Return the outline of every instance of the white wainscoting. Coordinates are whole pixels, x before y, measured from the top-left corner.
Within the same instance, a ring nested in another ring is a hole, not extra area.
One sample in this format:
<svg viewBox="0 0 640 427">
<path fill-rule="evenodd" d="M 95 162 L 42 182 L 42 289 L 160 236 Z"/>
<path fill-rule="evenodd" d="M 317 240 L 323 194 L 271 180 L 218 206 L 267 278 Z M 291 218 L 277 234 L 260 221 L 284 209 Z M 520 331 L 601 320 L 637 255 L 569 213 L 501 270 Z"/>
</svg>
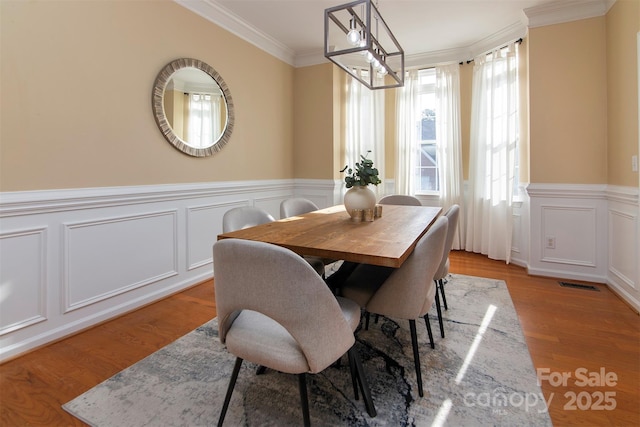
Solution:
<svg viewBox="0 0 640 427">
<path fill-rule="evenodd" d="M 608 238 L 608 266 L 607 283 L 611 288 L 632 305 L 640 312 L 640 243 L 637 239 L 640 235 L 639 208 L 639 192 L 637 188 L 609 186 L 607 190 L 608 208 L 607 226 Z"/>
<path fill-rule="evenodd" d="M 341 203 L 344 188 L 341 180 L 274 180 L 61 190 L 0 193 L 0 362 L 145 305 L 208 279 L 213 276 L 211 248 L 221 230 L 222 215 L 236 206 L 252 205 L 264 208 L 278 219 L 280 201 L 293 196 L 309 198 L 321 208 Z M 638 188 L 530 184 L 527 192 L 514 207 L 514 233 L 511 261 L 528 268 L 531 274 L 606 283 L 638 310 L 640 298 L 638 224 Z M 545 238 L 551 234 L 556 238 L 556 249 L 545 248 Z"/>
<path fill-rule="evenodd" d="M 341 201 L 342 181 L 324 180 L 275 180 L 251 182 L 231 182 L 19 192 L 0 193 L 0 361 L 6 360 L 187 288 L 212 277 L 212 246 L 221 230 L 222 216 L 228 210 L 236 206 L 253 205 L 265 209 L 278 219 L 280 202 L 294 195 L 311 199 L 320 207 L 330 206 Z"/>
<path fill-rule="evenodd" d="M 540 184 L 531 184 L 526 188 L 530 198 L 530 251 L 528 267 L 529 274 L 603 283 L 607 283 L 614 291 L 636 309 L 640 311 L 640 275 L 638 269 L 640 262 L 638 235 L 638 188 L 600 185 Z"/>
</svg>

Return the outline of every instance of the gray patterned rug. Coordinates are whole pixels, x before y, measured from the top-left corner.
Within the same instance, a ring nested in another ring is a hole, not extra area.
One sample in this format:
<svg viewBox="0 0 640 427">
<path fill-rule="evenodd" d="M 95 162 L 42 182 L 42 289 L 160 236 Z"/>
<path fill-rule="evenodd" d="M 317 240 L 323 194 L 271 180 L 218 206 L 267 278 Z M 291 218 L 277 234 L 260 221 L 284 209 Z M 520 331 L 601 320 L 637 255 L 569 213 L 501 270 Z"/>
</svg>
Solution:
<svg viewBox="0 0 640 427">
<path fill-rule="evenodd" d="M 346 356 L 340 367 L 331 367 L 320 374 L 309 376 L 308 385 L 312 426 L 472 426 L 505 425 L 550 426 L 551 422 L 508 290 L 502 281 L 453 274 L 445 286 L 449 308 L 444 314 L 446 338 L 440 339 L 434 307 L 432 321 L 436 347 L 430 349 L 424 322 L 417 323 L 425 396 L 421 399 L 417 393 L 408 321 L 382 318 L 376 325 L 372 320 L 369 330 L 358 330 L 357 342 L 378 414 L 375 418 L 368 417 L 362 400 L 355 401 Z M 62 406 L 67 411 L 92 426 L 210 426 L 216 424 L 235 359 L 223 348 L 217 337 L 217 320 L 213 319 L 195 330 Z M 226 426 L 285 426 L 303 424 L 296 377 L 269 370 L 263 375 L 256 375 L 256 366 L 244 362 L 225 421 Z"/>
</svg>

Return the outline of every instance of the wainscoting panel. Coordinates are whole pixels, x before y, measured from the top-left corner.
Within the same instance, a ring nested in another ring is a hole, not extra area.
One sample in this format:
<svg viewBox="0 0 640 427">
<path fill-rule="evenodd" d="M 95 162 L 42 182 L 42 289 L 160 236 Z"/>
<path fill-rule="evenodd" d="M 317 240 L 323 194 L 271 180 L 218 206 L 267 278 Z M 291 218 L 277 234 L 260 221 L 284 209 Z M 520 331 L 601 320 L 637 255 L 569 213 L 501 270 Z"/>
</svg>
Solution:
<svg viewBox="0 0 640 427">
<path fill-rule="evenodd" d="M 529 265 L 529 270 L 532 274 L 604 283 L 606 279 L 607 265 L 607 245 L 606 208 L 607 204 L 605 192 L 606 186 L 543 184 L 530 184 L 527 188 L 531 205 L 531 247 Z"/>
<path fill-rule="evenodd" d="M 608 283 L 611 288 L 640 311 L 640 242 L 638 241 L 639 229 L 638 189 L 632 189 L 610 186 L 607 192 L 609 201 L 608 208 L 608 243 L 609 249 L 608 272 Z"/>
<path fill-rule="evenodd" d="M 250 201 L 247 200 L 239 205 L 236 203 L 222 203 L 199 206 L 191 206 L 187 208 L 186 215 L 187 224 L 186 235 L 187 240 L 186 245 L 187 269 L 191 270 L 208 265 L 212 265 L 212 244 L 222 232 L 222 218 L 225 212 L 234 207 L 249 205 Z"/>
<path fill-rule="evenodd" d="M 640 249 L 638 240 L 639 226 L 638 188 L 600 185 L 546 184 L 530 184 L 527 188 L 530 198 L 530 223 L 531 237 L 528 270 L 530 274 L 605 283 L 634 309 L 640 312 Z"/>
<path fill-rule="evenodd" d="M 47 232 L 46 227 L 29 229 L 5 231 L 0 235 L 0 258 L 2 262 L 0 270 L 0 336 L 46 320 L 46 251 L 45 253 Z"/>
<path fill-rule="evenodd" d="M 178 274 L 177 214 L 175 210 L 160 212 L 153 212 L 134 216 L 118 217 L 86 222 L 65 224 L 63 243 L 63 284 L 65 299 L 64 313 L 66 313 Z"/>
<path fill-rule="evenodd" d="M 632 248 L 638 246 L 634 236 L 636 221 L 635 217 L 613 209 L 609 209 L 609 230 L 610 240 L 618 242 L 621 245 L 610 245 L 609 262 L 609 271 L 617 277 L 620 281 L 633 288 L 637 288 L 634 279 L 636 275 L 637 265 L 633 259 L 634 251 L 628 251 L 624 248 Z"/>
<path fill-rule="evenodd" d="M 530 202 L 525 187 L 519 187 L 518 196 L 513 205 L 513 212 L 511 259 L 511 263 L 525 267 L 528 265 L 529 253 L 529 243 L 530 239 L 529 232 L 529 208 Z"/>
<path fill-rule="evenodd" d="M 596 255 L 597 225 L 595 208 L 586 208 L 565 206 L 543 205 L 540 207 L 542 216 L 541 234 L 543 243 L 541 260 L 544 262 L 570 264 L 579 266 L 597 267 Z"/>
<path fill-rule="evenodd" d="M 0 362 L 140 307 L 213 277 L 211 249 L 221 229 L 222 217 L 227 210 L 237 206 L 260 206 L 278 218 L 280 201 L 293 196 L 310 198 L 321 208 L 341 203 L 344 186 L 342 180 L 272 180 L 37 191 L 0 193 Z M 605 186 L 532 185 L 527 188 L 530 198 L 525 197 L 514 209 L 513 262 L 527 266 L 532 274 L 607 283 L 627 301 L 640 309 L 638 269 L 640 262 L 638 243 L 633 237 L 638 235 L 638 189 L 618 188 L 609 189 Z M 544 237 L 552 233 L 556 238 L 556 252 L 543 249 Z"/>
<path fill-rule="evenodd" d="M 334 180 L 272 180 L 268 181 L 249 181 L 15 192 L 0 193 L 0 362 L 140 307 L 213 277 L 212 247 L 222 230 L 222 217 L 227 210 L 239 206 L 259 206 L 279 219 L 279 206 L 284 199 L 295 196 L 308 196 L 322 207 L 330 206 L 341 188 Z"/>
</svg>

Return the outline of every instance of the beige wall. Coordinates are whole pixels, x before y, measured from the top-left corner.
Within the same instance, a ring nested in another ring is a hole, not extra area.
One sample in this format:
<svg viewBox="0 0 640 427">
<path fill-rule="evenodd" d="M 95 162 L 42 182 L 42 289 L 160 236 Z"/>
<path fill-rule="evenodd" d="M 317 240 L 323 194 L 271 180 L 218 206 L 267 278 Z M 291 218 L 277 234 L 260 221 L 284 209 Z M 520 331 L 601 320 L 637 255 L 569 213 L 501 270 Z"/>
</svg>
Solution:
<svg viewBox="0 0 640 427">
<path fill-rule="evenodd" d="M 344 72 L 329 64 L 295 69 L 168 0 L 151 2 L 0 2 L 0 88 L 0 191 L 6 191 L 237 180 L 302 178 L 315 179 L 342 179 L 338 171 L 343 161 L 342 128 Z M 532 29 L 523 46 L 528 46 L 530 107 L 530 182 L 631 185 L 638 185 L 638 174 L 630 171 L 631 156 L 638 153 L 638 124 L 636 35 L 640 27 L 640 1 L 617 0 L 607 16 Z M 193 158 L 176 151 L 161 135 L 152 116 L 150 103 L 152 82 L 164 64 L 178 57 L 197 57 L 218 70 L 232 91 L 237 122 L 229 144 L 219 153 L 207 158 Z M 469 133 L 472 63 L 461 67 L 462 138 L 464 178 L 468 180 Z M 387 179 L 394 175 L 395 116 L 386 126 Z M 394 90 L 387 90 L 387 110 L 394 110 Z M 172 34 L 163 34 L 158 28 L 176 28 Z"/>
<path fill-rule="evenodd" d="M 157 0 L 152 2 L 112 1 L 73 2 L 66 1 L 0 2 L 0 50 L 1 54 L 0 85 L 0 191 L 8 191 L 239 180 L 293 178 L 293 68 L 169 0 Z M 193 57 L 205 61 L 219 72 L 229 87 L 235 104 L 236 124 L 230 143 L 220 152 L 209 158 L 193 158 L 178 151 L 166 142 L 156 126 L 151 109 L 151 91 L 155 77 L 164 65 L 178 57 Z"/>
<path fill-rule="evenodd" d="M 530 29 L 528 42 L 529 54 L 530 136 L 530 175 L 532 183 L 562 183 L 585 184 L 607 183 L 606 83 L 605 17 L 589 19 Z"/>
<path fill-rule="evenodd" d="M 332 175 L 334 151 L 333 145 L 334 139 L 334 127 L 339 126 L 334 115 L 334 77 L 332 65 L 328 64 L 298 68 L 294 73 L 294 177 L 305 179 L 334 179 Z"/>
<path fill-rule="evenodd" d="M 633 172 L 631 166 L 631 157 L 638 154 L 638 73 L 637 50 L 637 34 L 640 30 L 640 0 L 617 0 L 610 10 L 606 17 L 607 33 L 607 114 L 608 156 L 607 183 L 612 185 L 629 186 L 638 186 L 638 172 Z"/>
</svg>

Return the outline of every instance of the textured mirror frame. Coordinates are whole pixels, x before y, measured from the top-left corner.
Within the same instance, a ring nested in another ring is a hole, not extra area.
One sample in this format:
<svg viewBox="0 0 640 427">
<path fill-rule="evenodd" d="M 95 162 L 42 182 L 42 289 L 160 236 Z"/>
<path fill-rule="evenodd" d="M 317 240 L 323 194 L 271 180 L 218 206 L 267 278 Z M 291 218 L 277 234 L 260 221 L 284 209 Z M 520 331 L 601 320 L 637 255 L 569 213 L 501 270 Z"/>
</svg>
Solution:
<svg viewBox="0 0 640 427">
<path fill-rule="evenodd" d="M 157 125 L 167 141 L 179 150 L 186 154 L 196 157 L 204 157 L 213 155 L 216 152 L 220 151 L 229 140 L 234 126 L 234 107 L 230 92 L 226 84 L 218 72 L 207 64 L 199 60 L 190 58 L 180 58 L 171 62 L 164 67 L 157 76 L 153 86 L 152 97 L 152 106 L 153 112 Z M 211 76 L 218 85 L 223 93 L 227 108 L 227 122 L 223 132 L 218 141 L 213 141 L 211 146 L 204 148 L 196 148 L 189 145 L 175 134 L 168 121 L 164 109 L 163 100 L 166 87 L 172 76 L 176 71 L 189 67 L 196 68 Z"/>
</svg>

